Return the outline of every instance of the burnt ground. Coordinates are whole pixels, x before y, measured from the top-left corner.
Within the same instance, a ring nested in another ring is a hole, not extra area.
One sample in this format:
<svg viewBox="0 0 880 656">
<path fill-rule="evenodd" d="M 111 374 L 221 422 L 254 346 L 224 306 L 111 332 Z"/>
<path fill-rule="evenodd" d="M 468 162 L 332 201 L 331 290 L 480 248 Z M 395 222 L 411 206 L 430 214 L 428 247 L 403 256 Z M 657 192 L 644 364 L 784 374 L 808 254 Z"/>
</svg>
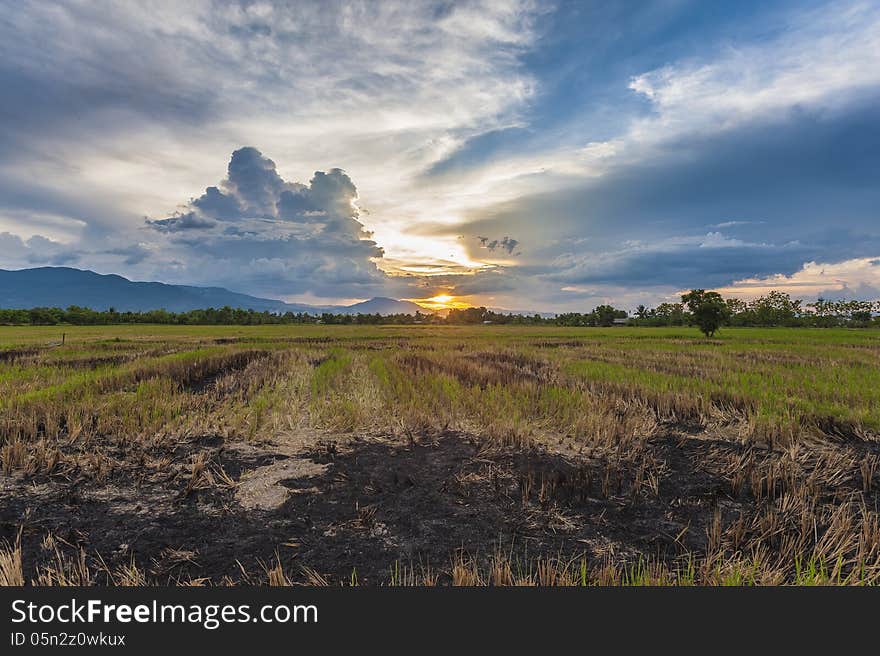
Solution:
<svg viewBox="0 0 880 656">
<path fill-rule="evenodd" d="M 729 483 L 703 468 L 707 450 L 719 446 L 698 436 L 670 435 L 649 441 L 638 460 L 609 460 L 607 455 L 562 456 L 539 449 L 488 448 L 468 435 L 451 433 L 410 441 L 361 437 L 309 440 L 310 447 L 277 444 L 258 446 L 209 438 L 154 449 L 151 458 L 166 458 L 167 467 L 146 468 L 130 453 L 120 454 L 119 465 L 100 482 L 88 476 L 0 478 L 0 539 L 14 540 L 20 530 L 27 578 L 32 578 L 37 568 L 55 556 L 42 544 L 50 532 L 71 554 L 82 547 L 91 559 L 101 558 L 111 569 L 134 561 L 157 584 L 196 578 L 243 583 L 265 581 L 265 565 L 279 559 L 290 578 L 302 581 L 307 566 L 332 583 L 348 581 L 354 568 L 362 585 L 387 583 L 392 565 L 428 566 L 444 579 L 456 552 L 487 559 L 498 549 L 519 558 L 551 557 L 626 560 L 644 557 L 670 558 L 684 549 L 700 551 L 706 545 L 706 526 L 718 510 L 731 517 L 753 502 L 731 497 Z M 205 465 L 194 477 L 190 464 L 194 458 Z M 728 441 L 724 449 L 742 448 Z"/>
</svg>

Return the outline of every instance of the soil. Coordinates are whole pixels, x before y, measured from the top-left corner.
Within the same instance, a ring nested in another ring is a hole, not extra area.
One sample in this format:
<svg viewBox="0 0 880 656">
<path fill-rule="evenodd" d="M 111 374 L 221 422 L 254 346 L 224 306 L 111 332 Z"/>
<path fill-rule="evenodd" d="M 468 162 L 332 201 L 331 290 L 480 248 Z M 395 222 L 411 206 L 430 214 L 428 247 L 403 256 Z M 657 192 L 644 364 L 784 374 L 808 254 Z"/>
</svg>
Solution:
<svg viewBox="0 0 880 656">
<path fill-rule="evenodd" d="M 702 436 L 671 433 L 648 443 L 648 460 L 660 483 L 652 493 L 638 486 L 635 462 L 608 463 L 606 456 L 551 453 L 542 449 L 489 448 L 472 435 L 451 433 L 411 440 L 301 433 L 267 444 L 228 442 L 218 436 L 156 447 L 136 458 L 131 451 L 119 454 L 120 466 L 101 482 L 90 477 L 0 477 L 0 539 L 14 540 L 20 530 L 27 577 L 54 555 L 40 545 L 49 532 L 73 550 L 80 547 L 112 568 L 134 562 L 158 583 L 202 577 L 245 583 L 263 578 L 264 565 L 279 559 L 291 578 L 304 581 L 303 566 L 315 570 L 332 583 L 348 581 L 355 568 L 361 584 L 386 584 L 392 564 L 429 567 L 444 579 L 456 551 L 487 559 L 498 549 L 525 559 L 543 556 L 628 560 L 644 556 L 667 556 L 706 545 L 706 527 L 718 510 L 732 516 L 753 502 L 731 498 L 729 482 L 702 467 L 711 449 L 739 449 L 735 443 L 716 444 Z M 214 478 L 194 485 L 190 462 L 201 460 Z M 166 458 L 167 467 L 150 470 L 138 462 Z"/>
</svg>

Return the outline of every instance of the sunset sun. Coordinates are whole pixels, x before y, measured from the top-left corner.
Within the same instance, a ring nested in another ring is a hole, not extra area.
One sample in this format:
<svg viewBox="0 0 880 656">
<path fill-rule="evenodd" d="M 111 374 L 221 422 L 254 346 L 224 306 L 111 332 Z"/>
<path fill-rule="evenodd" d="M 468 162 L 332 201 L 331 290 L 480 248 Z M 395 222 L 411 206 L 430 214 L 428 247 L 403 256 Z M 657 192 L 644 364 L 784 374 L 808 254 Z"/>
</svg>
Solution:
<svg viewBox="0 0 880 656">
<path fill-rule="evenodd" d="M 409 299 L 426 309 L 434 311 L 443 311 L 453 309 L 461 309 L 470 307 L 470 304 L 461 300 L 457 297 L 447 294 L 440 294 L 427 298 Z"/>
</svg>

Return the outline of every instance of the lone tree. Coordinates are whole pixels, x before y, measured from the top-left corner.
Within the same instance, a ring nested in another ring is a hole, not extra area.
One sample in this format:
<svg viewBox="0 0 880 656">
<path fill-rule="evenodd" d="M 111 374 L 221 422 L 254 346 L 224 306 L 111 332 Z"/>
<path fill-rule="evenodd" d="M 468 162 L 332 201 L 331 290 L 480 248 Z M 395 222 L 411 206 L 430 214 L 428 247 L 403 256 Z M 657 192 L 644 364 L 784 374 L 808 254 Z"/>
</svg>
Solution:
<svg viewBox="0 0 880 656">
<path fill-rule="evenodd" d="M 706 337 L 712 337 L 729 316 L 729 308 L 721 295 L 716 292 L 708 292 L 702 289 L 695 289 L 681 296 L 682 303 L 686 305 L 692 316 L 694 322 Z"/>
</svg>

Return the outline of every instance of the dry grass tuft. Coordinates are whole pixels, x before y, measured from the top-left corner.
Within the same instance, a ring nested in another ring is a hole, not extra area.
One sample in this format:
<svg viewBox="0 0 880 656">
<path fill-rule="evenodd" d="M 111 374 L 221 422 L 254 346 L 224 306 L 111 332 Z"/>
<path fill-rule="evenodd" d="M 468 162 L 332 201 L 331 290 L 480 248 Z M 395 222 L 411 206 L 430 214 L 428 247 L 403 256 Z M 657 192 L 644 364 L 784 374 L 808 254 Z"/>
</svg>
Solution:
<svg viewBox="0 0 880 656">
<path fill-rule="evenodd" d="M 20 532 L 14 544 L 5 544 L 0 547 L 0 586 L 9 587 L 20 587 L 25 585 L 25 580 L 23 571 L 23 567 L 21 545 L 21 535 Z"/>
</svg>

